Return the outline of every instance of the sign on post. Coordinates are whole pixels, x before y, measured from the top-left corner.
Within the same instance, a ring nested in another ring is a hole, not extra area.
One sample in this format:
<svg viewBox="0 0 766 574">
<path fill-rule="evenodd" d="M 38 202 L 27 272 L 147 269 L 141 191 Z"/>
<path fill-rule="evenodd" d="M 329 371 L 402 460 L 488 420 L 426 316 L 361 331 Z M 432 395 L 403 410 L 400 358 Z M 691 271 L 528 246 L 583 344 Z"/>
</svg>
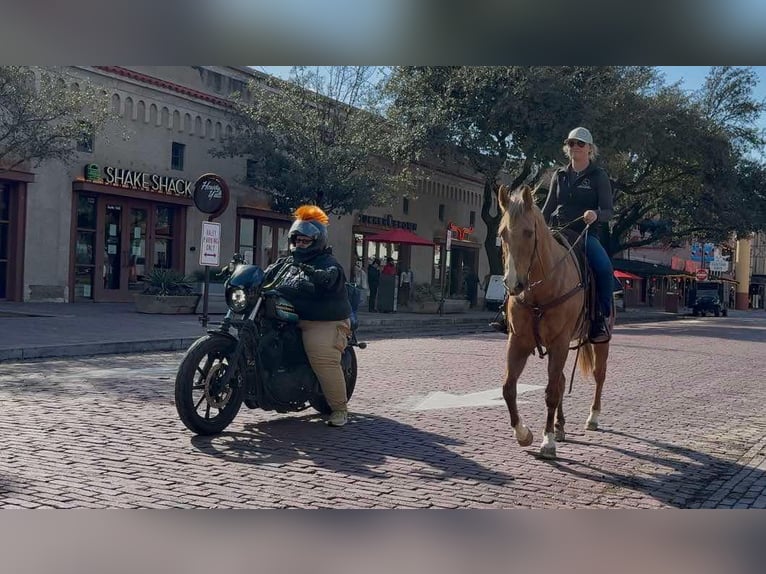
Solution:
<svg viewBox="0 0 766 574">
<path fill-rule="evenodd" d="M 710 271 L 723 272 L 728 271 L 729 267 L 729 262 L 723 259 L 715 259 L 709 263 L 709 267 Z"/>
<path fill-rule="evenodd" d="M 202 230 L 200 250 L 200 258 L 199 262 L 201 266 L 212 266 L 216 267 L 220 265 L 220 252 L 221 230 L 221 224 L 217 222 L 202 221 Z"/>
<path fill-rule="evenodd" d="M 708 278 L 708 270 L 706 269 L 698 269 L 695 274 L 697 282 L 698 281 L 706 281 Z"/>
</svg>

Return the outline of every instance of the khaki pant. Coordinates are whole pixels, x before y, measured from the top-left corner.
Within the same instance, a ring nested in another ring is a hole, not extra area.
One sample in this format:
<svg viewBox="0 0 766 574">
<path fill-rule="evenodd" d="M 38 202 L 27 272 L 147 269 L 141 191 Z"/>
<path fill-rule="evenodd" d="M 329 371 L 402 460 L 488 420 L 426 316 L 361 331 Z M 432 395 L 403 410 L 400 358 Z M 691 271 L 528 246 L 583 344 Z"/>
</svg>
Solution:
<svg viewBox="0 0 766 574">
<path fill-rule="evenodd" d="M 347 344 L 347 337 L 350 333 L 350 321 L 346 319 L 341 321 L 311 321 L 301 320 L 298 325 L 302 333 L 302 341 L 311 366 L 319 381 L 324 395 L 328 404 L 333 411 L 346 409 L 347 400 L 345 380 L 341 364 L 341 355 Z"/>
</svg>

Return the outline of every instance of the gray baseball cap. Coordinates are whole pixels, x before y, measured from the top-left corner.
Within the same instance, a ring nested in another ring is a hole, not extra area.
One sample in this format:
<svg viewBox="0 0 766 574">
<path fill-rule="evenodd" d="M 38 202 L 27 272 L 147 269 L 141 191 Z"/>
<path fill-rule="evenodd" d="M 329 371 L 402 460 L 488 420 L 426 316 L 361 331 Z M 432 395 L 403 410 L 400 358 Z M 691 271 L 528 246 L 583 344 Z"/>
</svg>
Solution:
<svg viewBox="0 0 766 574">
<path fill-rule="evenodd" d="M 593 144 L 593 138 L 589 130 L 583 127 L 577 127 L 569 132 L 568 136 L 565 141 L 572 139 L 578 140 L 584 142 L 588 144 Z"/>
</svg>

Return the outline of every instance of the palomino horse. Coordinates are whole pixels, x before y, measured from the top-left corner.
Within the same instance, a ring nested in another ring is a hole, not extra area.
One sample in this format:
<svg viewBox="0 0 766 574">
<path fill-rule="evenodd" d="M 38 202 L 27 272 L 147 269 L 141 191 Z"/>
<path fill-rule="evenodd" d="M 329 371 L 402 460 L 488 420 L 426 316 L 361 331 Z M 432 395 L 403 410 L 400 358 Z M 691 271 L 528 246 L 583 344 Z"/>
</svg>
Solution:
<svg viewBox="0 0 766 574">
<path fill-rule="evenodd" d="M 517 409 L 517 381 L 535 348 L 548 350 L 548 381 L 545 392 L 547 415 L 540 455 L 545 458 L 556 458 L 556 440 L 565 441 L 563 402 L 565 387 L 564 369 L 571 342 L 582 343 L 578 363 L 583 375 L 594 374 L 596 389 L 586 426 L 586 430 L 597 430 L 601 398 L 610 343 L 591 344 L 587 339 L 587 319 L 583 317 L 585 295 L 578 265 L 573 255 L 556 240 L 546 224 L 542 213 L 534 202 L 532 189 L 525 185 L 513 193 L 505 186 L 501 186 L 498 196 L 502 217 L 499 229 L 504 255 L 505 274 L 504 283 L 510 294 L 506 311 L 509 328 L 506 377 L 503 389 L 503 396 L 510 412 L 511 423 L 520 446 L 529 446 L 533 441 L 533 434 L 522 421 Z"/>
</svg>

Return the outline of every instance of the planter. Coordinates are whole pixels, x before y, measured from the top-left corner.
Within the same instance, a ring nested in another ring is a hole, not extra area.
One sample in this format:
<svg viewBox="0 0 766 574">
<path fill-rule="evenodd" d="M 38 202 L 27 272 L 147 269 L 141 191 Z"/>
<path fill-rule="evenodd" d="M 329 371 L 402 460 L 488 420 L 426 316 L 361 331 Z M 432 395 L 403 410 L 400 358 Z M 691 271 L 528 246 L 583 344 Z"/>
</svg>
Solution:
<svg viewBox="0 0 766 574">
<path fill-rule="evenodd" d="M 409 306 L 410 310 L 415 313 L 438 313 L 439 302 L 433 301 L 426 301 L 422 302 L 411 302 Z"/>
<path fill-rule="evenodd" d="M 141 313 L 160 314 L 194 314 L 200 295 L 198 294 L 177 296 L 161 295 L 135 294 L 134 300 L 136 311 Z"/>
</svg>

